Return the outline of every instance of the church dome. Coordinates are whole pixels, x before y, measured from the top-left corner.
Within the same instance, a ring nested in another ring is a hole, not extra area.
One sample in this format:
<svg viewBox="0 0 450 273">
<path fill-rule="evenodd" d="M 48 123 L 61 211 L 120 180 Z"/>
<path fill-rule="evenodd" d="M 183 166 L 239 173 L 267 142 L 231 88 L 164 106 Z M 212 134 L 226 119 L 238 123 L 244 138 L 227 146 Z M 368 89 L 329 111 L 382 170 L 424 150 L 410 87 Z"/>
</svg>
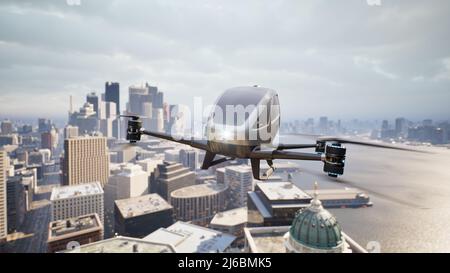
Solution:
<svg viewBox="0 0 450 273">
<path fill-rule="evenodd" d="M 311 202 L 311 206 L 300 211 L 299 211 L 294 219 L 289 232 L 289 239 L 294 242 L 294 245 L 301 246 L 302 250 L 305 247 L 309 249 L 325 250 L 338 249 L 343 246 L 343 237 L 341 228 L 336 218 L 328 211 L 324 209 L 320 201 L 317 197 L 317 190 Z"/>
</svg>

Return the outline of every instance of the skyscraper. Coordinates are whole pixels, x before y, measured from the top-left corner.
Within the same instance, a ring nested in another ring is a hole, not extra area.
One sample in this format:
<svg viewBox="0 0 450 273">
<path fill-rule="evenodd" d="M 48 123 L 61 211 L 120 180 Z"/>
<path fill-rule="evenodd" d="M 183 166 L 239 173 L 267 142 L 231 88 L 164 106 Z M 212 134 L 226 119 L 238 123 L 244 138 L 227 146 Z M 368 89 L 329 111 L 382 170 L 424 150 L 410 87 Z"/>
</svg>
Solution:
<svg viewBox="0 0 450 273">
<path fill-rule="evenodd" d="M 78 127 L 77 126 L 73 126 L 69 125 L 64 128 L 64 139 L 78 137 L 79 133 Z"/>
<path fill-rule="evenodd" d="M 86 98 L 86 102 L 87 102 L 93 105 L 94 109 L 98 116 L 99 110 L 98 112 L 99 106 L 99 98 L 95 92 L 90 92 L 92 93 L 87 94 Z"/>
<path fill-rule="evenodd" d="M 198 167 L 198 151 L 193 149 L 181 149 L 179 155 L 179 160 L 183 165 L 184 166 L 188 168 L 192 171 L 195 171 Z"/>
<path fill-rule="evenodd" d="M 118 82 L 106 82 L 105 85 L 105 101 L 110 102 L 114 102 L 116 105 L 116 114 L 119 115 L 120 115 L 120 87 Z"/>
<path fill-rule="evenodd" d="M 229 166 L 225 168 L 225 182 L 230 188 L 230 203 L 229 201 L 230 208 L 234 208 L 243 207 L 247 205 L 247 192 L 252 191 L 253 189 L 253 177 L 251 168 L 247 165 L 238 165 L 236 166 Z"/>
<path fill-rule="evenodd" d="M 107 147 L 107 142 L 105 137 L 88 136 L 86 137 L 82 137 L 65 139 L 64 144 L 63 181 L 63 185 L 74 185 L 98 181 L 103 185 L 107 183 L 109 176 L 109 157 Z"/>
<path fill-rule="evenodd" d="M 6 175 L 7 169 L 7 155 L 6 151 L 0 149 L 0 242 L 2 242 L 6 240 L 7 232 L 7 199 L 6 195 L 7 187 L 7 173 Z"/>
<path fill-rule="evenodd" d="M 6 135 L 8 134 L 12 134 L 13 132 L 13 126 L 11 121 L 9 120 L 4 120 L 3 122 L 2 120 L 1 127 L 1 133 Z"/>
</svg>

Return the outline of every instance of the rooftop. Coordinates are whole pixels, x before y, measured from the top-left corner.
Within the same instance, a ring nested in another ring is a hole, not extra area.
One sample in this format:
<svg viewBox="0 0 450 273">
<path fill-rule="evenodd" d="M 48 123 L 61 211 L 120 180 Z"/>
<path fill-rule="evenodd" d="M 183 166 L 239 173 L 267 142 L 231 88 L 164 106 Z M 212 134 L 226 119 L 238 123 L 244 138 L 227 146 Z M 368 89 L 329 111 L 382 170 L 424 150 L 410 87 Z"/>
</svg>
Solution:
<svg viewBox="0 0 450 273">
<path fill-rule="evenodd" d="M 342 189 L 327 189 L 317 190 L 318 198 L 321 200 L 327 200 L 346 199 L 353 199 L 358 196 L 356 195 L 363 194 L 364 194 L 364 192 L 358 189 L 354 188 L 346 188 Z M 306 192 L 312 196 L 314 191 L 312 190 L 307 190 Z"/>
<path fill-rule="evenodd" d="M 103 190 L 99 182 L 91 182 L 93 183 L 78 184 L 80 185 L 65 186 L 57 187 L 53 188 L 50 200 L 64 199 L 69 198 L 80 196 L 92 195 L 101 194 L 103 193 Z"/>
<path fill-rule="evenodd" d="M 104 240 L 81 246 L 77 249 L 66 251 L 64 252 L 69 253 L 131 253 L 173 253 L 175 252 L 174 248 L 167 244 L 161 243 L 150 242 L 140 239 L 119 236 L 111 239 Z"/>
<path fill-rule="evenodd" d="M 285 200 L 306 199 L 311 199 L 311 196 L 299 188 L 291 182 L 258 182 L 257 185 L 269 200 Z"/>
<path fill-rule="evenodd" d="M 247 207 L 243 207 L 235 209 L 217 213 L 214 217 L 210 223 L 211 225 L 226 226 L 233 226 L 243 224 L 247 222 L 248 220 L 248 214 Z"/>
<path fill-rule="evenodd" d="M 209 183 L 194 185 L 186 187 L 181 188 L 172 192 L 170 197 L 181 198 L 189 198 L 200 197 L 204 196 L 213 195 L 223 191 L 227 189 L 227 186 L 223 184 L 219 184 L 214 182 L 213 183 Z"/>
<path fill-rule="evenodd" d="M 98 215 L 94 213 L 95 214 L 90 214 L 58 221 L 50 222 L 49 227 L 49 233 L 48 241 L 50 242 L 54 241 L 68 238 L 96 231 L 99 231 L 103 229 L 103 227 L 99 219 Z"/>
<path fill-rule="evenodd" d="M 121 214 L 125 218 L 130 218 L 139 216 L 163 210 L 172 209 L 171 205 L 167 203 L 167 201 L 157 194 L 149 194 L 145 195 L 131 198 L 128 199 L 116 200 L 115 203 Z"/>
<path fill-rule="evenodd" d="M 262 227 L 248 228 L 244 228 L 245 237 L 249 248 L 251 253 L 285 253 L 286 251 L 284 244 L 285 241 L 283 236 L 289 231 L 290 226 L 281 226 L 277 227 Z"/>
<path fill-rule="evenodd" d="M 231 165 L 233 166 L 229 166 L 225 167 L 225 171 L 230 170 L 241 173 L 245 173 L 252 172 L 252 170 L 250 166 L 246 165 Z"/>
<path fill-rule="evenodd" d="M 162 228 L 150 234 L 143 239 L 147 241 L 166 243 L 172 245 L 178 253 L 209 253 L 222 252 L 229 247 L 236 237 L 231 235 L 225 234 L 221 232 L 206 228 L 184 222 L 179 221 L 167 228 Z"/>
</svg>

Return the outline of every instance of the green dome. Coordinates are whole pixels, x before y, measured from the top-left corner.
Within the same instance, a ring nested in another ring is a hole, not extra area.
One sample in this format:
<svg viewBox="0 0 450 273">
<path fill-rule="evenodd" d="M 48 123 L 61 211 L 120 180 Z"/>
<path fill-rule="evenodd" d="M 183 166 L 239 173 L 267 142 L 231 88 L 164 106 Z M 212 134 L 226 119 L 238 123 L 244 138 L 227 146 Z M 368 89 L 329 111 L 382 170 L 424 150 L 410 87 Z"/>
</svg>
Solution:
<svg viewBox="0 0 450 273">
<path fill-rule="evenodd" d="M 343 242 L 342 237 L 341 228 L 336 219 L 333 215 L 323 208 L 320 201 L 316 199 L 312 199 L 311 206 L 298 212 L 298 213 L 294 219 L 289 232 L 292 239 L 303 245 L 313 248 L 326 249 L 337 247 Z"/>
</svg>

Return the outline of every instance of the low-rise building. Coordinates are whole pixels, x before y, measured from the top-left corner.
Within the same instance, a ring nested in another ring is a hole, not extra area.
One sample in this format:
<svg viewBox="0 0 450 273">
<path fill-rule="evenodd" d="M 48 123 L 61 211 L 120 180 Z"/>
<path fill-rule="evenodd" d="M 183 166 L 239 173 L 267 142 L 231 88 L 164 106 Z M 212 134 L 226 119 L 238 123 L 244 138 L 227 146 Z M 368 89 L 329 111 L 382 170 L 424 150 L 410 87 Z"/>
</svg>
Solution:
<svg viewBox="0 0 450 273">
<path fill-rule="evenodd" d="M 117 200 L 115 202 L 115 210 L 114 215 L 115 221 L 114 230 L 118 235 L 141 238 L 162 227 L 169 227 L 173 222 L 173 207 L 165 201 L 162 197 L 157 194 L 147 194 L 149 195 L 140 196 L 127 199 Z"/>
<path fill-rule="evenodd" d="M 78 245 L 82 245 L 92 243 L 103 239 L 103 226 L 97 213 L 82 216 L 50 222 L 48 233 L 48 252 L 52 253 L 67 250 L 71 243 Z"/>
</svg>

